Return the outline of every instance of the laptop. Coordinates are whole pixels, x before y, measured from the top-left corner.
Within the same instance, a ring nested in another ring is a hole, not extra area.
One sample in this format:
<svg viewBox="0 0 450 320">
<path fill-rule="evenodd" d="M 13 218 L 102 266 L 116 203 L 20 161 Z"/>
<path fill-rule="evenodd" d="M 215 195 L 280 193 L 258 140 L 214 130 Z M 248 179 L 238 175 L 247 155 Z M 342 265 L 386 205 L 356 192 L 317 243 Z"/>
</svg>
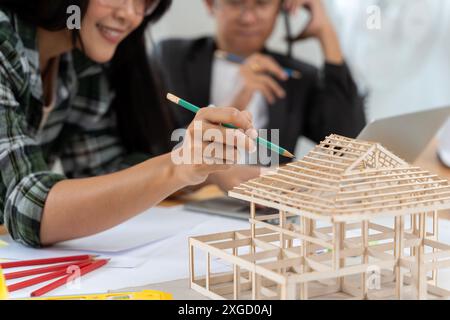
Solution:
<svg viewBox="0 0 450 320">
<path fill-rule="evenodd" d="M 450 106 L 438 108 L 395 116 L 376 120 L 367 125 L 359 135 L 357 139 L 379 143 L 409 163 L 413 163 L 420 155 L 428 145 L 432 139 L 436 136 L 441 127 L 445 124 L 450 114 Z"/>
<path fill-rule="evenodd" d="M 227 197 L 219 197 L 200 201 L 191 202 L 184 205 L 184 209 L 194 212 L 200 213 L 204 213 L 242 220 L 248 220 L 250 217 L 250 204 L 245 201 L 233 198 Z M 256 216 L 269 215 L 274 214 L 279 212 L 274 209 L 270 208 L 256 208 L 255 213 Z M 275 224 L 278 222 L 274 220 Z"/>
</svg>

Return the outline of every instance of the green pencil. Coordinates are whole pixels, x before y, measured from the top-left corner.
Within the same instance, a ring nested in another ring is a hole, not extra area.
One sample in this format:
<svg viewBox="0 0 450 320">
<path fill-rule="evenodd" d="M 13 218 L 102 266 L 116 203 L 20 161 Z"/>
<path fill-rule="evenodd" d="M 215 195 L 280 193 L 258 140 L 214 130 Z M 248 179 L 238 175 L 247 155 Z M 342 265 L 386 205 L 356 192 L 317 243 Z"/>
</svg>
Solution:
<svg viewBox="0 0 450 320">
<path fill-rule="evenodd" d="M 265 146 L 267 148 L 272 150 L 285 157 L 291 158 L 292 159 L 296 157 L 293 154 L 281 147 L 274 144 L 263 138 L 257 137 L 257 142 L 261 145 Z M 200 109 L 200 108 L 174 95 L 169 93 L 167 95 L 167 99 L 172 102 L 196 114 Z M 233 129 L 239 129 L 231 124 L 221 124 L 225 127 Z"/>
</svg>

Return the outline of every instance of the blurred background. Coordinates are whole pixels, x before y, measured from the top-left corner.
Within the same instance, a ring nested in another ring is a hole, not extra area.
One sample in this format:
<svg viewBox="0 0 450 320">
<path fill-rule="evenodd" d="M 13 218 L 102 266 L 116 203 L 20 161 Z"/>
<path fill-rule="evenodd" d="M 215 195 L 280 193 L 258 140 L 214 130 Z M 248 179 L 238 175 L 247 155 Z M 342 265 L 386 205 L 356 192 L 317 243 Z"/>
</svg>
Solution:
<svg viewBox="0 0 450 320">
<path fill-rule="evenodd" d="M 367 96 L 366 110 L 369 121 L 393 115 L 442 106 L 450 104 L 450 1 L 446 0 L 323 0 L 338 32 L 346 59 L 356 79 L 361 93 Z M 168 15 L 151 30 L 151 35 L 155 41 L 170 37 L 191 37 L 208 34 L 214 32 L 214 24 L 202 0 L 173 0 L 173 6 Z M 316 40 L 307 40 L 294 45 L 294 56 L 320 67 L 323 62 L 321 50 Z M 280 15 L 277 28 L 270 42 L 270 48 L 280 52 L 286 52 L 285 34 L 283 20 Z M 291 18 L 293 30 L 298 31 L 303 27 L 308 18 L 304 11 Z M 367 27 L 376 15 L 378 7 L 380 15 L 379 27 Z"/>
</svg>

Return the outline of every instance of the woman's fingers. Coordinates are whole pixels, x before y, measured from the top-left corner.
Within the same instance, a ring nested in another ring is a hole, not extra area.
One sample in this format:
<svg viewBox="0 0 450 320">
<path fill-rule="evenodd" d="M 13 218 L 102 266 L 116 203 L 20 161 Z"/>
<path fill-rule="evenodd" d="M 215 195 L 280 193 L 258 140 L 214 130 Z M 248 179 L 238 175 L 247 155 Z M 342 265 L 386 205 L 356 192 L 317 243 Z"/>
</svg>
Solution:
<svg viewBox="0 0 450 320">
<path fill-rule="evenodd" d="M 199 120 L 204 121 L 215 124 L 229 124 L 241 129 L 250 137 L 254 139 L 257 137 L 257 133 L 253 126 L 252 121 L 248 117 L 248 115 L 234 108 L 224 107 L 215 107 L 213 108 L 209 107 L 207 108 L 203 108 L 196 114 L 195 120 Z"/>
<path fill-rule="evenodd" d="M 240 150 L 245 150 L 252 153 L 256 151 L 256 144 L 250 137 L 240 130 L 227 128 L 219 125 L 208 123 L 202 123 L 202 135 L 197 134 L 196 136 L 201 136 L 203 141 L 208 142 L 217 143 L 239 149 Z"/>
<path fill-rule="evenodd" d="M 256 142 L 252 139 L 256 139 L 257 133 L 252 124 L 252 118 L 248 111 L 241 112 L 232 108 L 218 107 L 209 107 L 202 109 L 198 112 L 185 137 L 186 142 L 184 146 L 192 151 L 186 154 L 192 155 L 192 159 L 196 159 L 195 163 L 214 164 L 216 160 L 224 164 L 236 163 L 239 152 L 246 151 L 252 153 L 257 150 Z M 223 124 L 231 124 L 240 129 L 228 128 L 223 126 Z"/>
<path fill-rule="evenodd" d="M 240 152 L 235 148 L 233 146 L 225 145 L 221 143 L 213 142 L 214 143 L 203 142 L 203 151 L 202 149 L 203 155 L 204 163 L 208 165 L 221 164 L 225 164 L 230 165 L 237 164 L 240 158 Z"/>
<path fill-rule="evenodd" d="M 256 142 L 252 140 L 257 138 L 257 133 L 252 124 L 252 116 L 247 112 L 242 112 L 233 108 L 225 107 L 207 107 L 199 110 L 194 120 L 190 125 L 186 133 L 182 147 L 173 151 L 172 156 L 178 164 L 182 164 L 190 183 L 195 184 L 203 182 L 210 173 L 229 169 L 231 165 L 238 163 L 240 151 L 245 150 L 252 152 L 256 151 Z M 240 129 L 223 127 L 226 123 Z"/>
<path fill-rule="evenodd" d="M 221 107 L 207 107 L 199 110 L 194 120 L 198 120 L 205 121 L 210 123 L 219 124 L 230 124 L 242 129 L 246 130 L 247 129 L 252 128 L 252 124 L 247 117 L 243 115 L 240 111 L 233 108 Z"/>
</svg>

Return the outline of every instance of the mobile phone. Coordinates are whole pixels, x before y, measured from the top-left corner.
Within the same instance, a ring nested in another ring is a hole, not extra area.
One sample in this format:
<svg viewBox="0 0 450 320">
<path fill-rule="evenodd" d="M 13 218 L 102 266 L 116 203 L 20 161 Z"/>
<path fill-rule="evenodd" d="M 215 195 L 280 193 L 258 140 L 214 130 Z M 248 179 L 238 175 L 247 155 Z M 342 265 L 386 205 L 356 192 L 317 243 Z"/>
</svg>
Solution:
<svg viewBox="0 0 450 320">
<path fill-rule="evenodd" d="M 290 58 L 292 58 L 293 50 L 292 34 L 292 30 L 290 18 L 290 14 L 287 10 L 283 8 L 282 11 L 286 35 L 287 47 L 287 51 L 286 55 Z"/>
</svg>

